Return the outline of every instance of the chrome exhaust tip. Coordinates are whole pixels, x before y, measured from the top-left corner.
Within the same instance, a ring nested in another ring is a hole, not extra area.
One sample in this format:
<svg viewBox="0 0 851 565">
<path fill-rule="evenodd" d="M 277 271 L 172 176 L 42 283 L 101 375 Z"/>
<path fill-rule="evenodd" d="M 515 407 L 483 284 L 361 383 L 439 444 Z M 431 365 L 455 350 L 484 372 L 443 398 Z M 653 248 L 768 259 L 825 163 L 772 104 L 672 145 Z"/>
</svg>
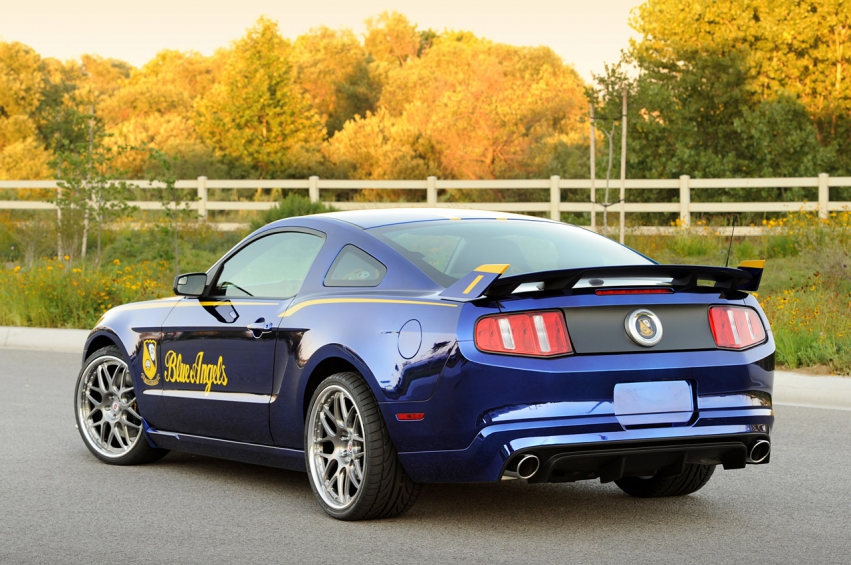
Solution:
<svg viewBox="0 0 851 565">
<path fill-rule="evenodd" d="M 522 479 L 529 479 L 539 470 L 540 464 L 539 458 L 537 456 L 529 454 L 522 457 L 518 463 L 517 470 L 518 477 Z"/>
<path fill-rule="evenodd" d="M 515 463 L 509 466 L 510 470 L 506 470 L 502 476 L 502 480 L 521 479 L 528 479 L 536 474 L 540 467 L 540 459 L 536 456 L 529 453 L 518 458 Z"/>
<path fill-rule="evenodd" d="M 766 460 L 770 453 L 770 442 L 764 439 L 760 439 L 755 442 L 750 449 L 748 456 L 748 463 L 760 463 Z"/>
</svg>

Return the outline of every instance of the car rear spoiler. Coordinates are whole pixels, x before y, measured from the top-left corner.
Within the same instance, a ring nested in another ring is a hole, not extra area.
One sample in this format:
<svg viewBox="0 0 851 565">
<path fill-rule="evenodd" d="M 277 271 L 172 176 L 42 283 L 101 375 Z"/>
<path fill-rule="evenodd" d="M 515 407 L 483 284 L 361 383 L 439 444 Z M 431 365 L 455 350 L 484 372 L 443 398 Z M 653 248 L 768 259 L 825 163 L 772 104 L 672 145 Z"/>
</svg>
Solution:
<svg viewBox="0 0 851 565">
<path fill-rule="evenodd" d="M 457 300 L 473 300 L 480 297 L 497 298 L 510 295 L 521 285 L 527 283 L 540 283 L 538 289 L 545 291 L 571 290 L 582 279 L 640 278 L 648 277 L 671 278 L 670 287 L 677 291 L 685 291 L 700 287 L 709 288 L 724 292 L 757 291 L 766 261 L 760 260 L 742 262 L 738 268 L 690 265 L 647 265 L 596 267 L 527 273 L 505 277 L 500 276 L 509 268 L 509 264 L 483 265 L 459 280 L 440 294 L 442 298 Z M 628 288 L 635 284 L 626 284 Z"/>
</svg>

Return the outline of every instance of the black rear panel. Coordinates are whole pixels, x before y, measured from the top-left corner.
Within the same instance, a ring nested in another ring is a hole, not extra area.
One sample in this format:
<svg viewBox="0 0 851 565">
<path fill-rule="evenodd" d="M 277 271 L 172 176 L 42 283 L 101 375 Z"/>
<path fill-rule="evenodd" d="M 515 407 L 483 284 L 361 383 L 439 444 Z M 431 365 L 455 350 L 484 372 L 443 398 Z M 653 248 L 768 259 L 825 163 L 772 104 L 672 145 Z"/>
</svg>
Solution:
<svg viewBox="0 0 851 565">
<path fill-rule="evenodd" d="M 564 310 L 570 339 L 577 354 L 621 353 L 716 349 L 716 345 L 708 322 L 708 306 L 704 304 L 672 304 L 670 305 L 655 305 L 648 308 L 630 305 L 569 308 Z M 663 335 L 659 343 L 651 347 L 640 346 L 630 339 L 625 330 L 625 321 L 629 313 L 639 308 L 649 309 L 659 317 L 663 331 Z"/>
</svg>

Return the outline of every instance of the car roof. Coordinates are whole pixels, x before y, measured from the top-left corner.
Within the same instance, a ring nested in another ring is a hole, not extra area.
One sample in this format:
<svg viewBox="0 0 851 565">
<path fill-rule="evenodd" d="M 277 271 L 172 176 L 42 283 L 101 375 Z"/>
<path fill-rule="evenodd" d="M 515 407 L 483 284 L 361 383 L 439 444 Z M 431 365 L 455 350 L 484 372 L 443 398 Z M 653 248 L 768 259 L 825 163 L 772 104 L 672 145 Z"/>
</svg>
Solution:
<svg viewBox="0 0 851 565">
<path fill-rule="evenodd" d="M 359 210 L 326 213 L 312 216 L 314 218 L 327 218 L 343 221 L 365 229 L 405 223 L 446 220 L 502 219 L 541 221 L 551 221 L 524 215 L 498 212 L 464 209 L 430 208 L 394 208 L 390 209 L 381 209 Z"/>
</svg>

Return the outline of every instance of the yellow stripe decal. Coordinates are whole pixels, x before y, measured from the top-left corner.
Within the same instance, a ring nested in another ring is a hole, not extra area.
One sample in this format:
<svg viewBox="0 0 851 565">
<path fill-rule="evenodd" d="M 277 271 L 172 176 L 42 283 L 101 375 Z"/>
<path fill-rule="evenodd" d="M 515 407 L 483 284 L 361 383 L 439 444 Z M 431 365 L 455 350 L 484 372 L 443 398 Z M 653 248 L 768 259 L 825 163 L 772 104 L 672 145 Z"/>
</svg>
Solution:
<svg viewBox="0 0 851 565">
<path fill-rule="evenodd" d="M 457 304 L 450 304 L 446 303 L 408 300 L 388 299 L 345 298 L 334 298 L 330 299 L 319 299 L 302 302 L 293 306 L 278 317 L 287 317 L 292 315 L 301 309 L 310 306 L 326 304 L 366 303 L 406 304 L 415 305 L 422 305 L 457 308 Z"/>
<path fill-rule="evenodd" d="M 742 261 L 739 265 L 739 267 L 752 268 L 764 269 L 765 264 L 765 260 L 748 260 Z"/>
<path fill-rule="evenodd" d="M 475 269 L 476 272 L 491 273 L 500 275 L 504 273 L 510 266 L 510 264 L 485 264 L 481 265 Z"/>
<path fill-rule="evenodd" d="M 478 275 L 469 285 L 464 291 L 463 294 L 467 295 L 471 292 L 474 287 L 483 279 L 483 275 Z"/>
</svg>

